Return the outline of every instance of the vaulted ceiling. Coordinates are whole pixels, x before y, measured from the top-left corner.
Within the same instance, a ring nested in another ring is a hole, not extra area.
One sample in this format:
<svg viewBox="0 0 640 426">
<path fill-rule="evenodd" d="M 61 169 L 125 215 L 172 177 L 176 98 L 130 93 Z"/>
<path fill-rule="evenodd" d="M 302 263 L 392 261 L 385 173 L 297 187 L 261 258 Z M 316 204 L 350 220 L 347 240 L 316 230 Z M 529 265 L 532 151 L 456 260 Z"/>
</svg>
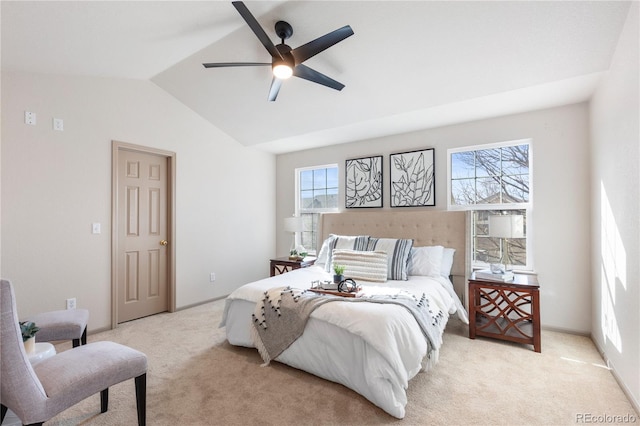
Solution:
<svg viewBox="0 0 640 426">
<path fill-rule="evenodd" d="M 269 54 L 229 1 L 98 1 L 60 2 L 2 1 L 1 6 L 2 70 L 150 80 L 245 146 L 277 153 L 352 141 L 588 100 L 601 74 L 607 70 L 629 8 L 629 2 L 553 1 L 549 2 L 441 1 L 245 1 L 246 5 L 275 44 L 280 43 L 274 32 L 275 21 L 284 20 L 292 24 L 294 33 L 286 43 L 294 48 L 344 25 L 351 25 L 355 34 L 304 63 L 347 86 L 340 92 L 295 77 L 284 82 L 276 103 L 267 100 L 271 78 L 270 67 L 252 67 L 205 69 L 202 62 L 270 62 Z"/>
</svg>

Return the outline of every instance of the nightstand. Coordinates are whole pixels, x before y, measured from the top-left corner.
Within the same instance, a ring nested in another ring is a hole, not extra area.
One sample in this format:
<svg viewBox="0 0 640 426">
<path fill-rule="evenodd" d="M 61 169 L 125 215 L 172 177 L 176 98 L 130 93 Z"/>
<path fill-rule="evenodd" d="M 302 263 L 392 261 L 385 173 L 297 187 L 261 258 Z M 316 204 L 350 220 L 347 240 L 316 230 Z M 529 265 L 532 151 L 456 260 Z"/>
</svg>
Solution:
<svg viewBox="0 0 640 426">
<path fill-rule="evenodd" d="M 476 279 L 473 273 L 469 283 L 469 338 L 473 339 L 477 336 L 489 337 L 519 343 L 533 345 L 535 352 L 541 352 L 539 286 L 536 275 L 515 274 L 513 281 L 506 282 Z"/>
<path fill-rule="evenodd" d="M 273 276 L 285 273 L 295 269 L 303 268 L 311 266 L 315 263 L 316 258 L 312 258 L 300 260 L 292 260 L 287 257 L 281 257 L 281 258 L 270 259 L 270 276 Z"/>
</svg>

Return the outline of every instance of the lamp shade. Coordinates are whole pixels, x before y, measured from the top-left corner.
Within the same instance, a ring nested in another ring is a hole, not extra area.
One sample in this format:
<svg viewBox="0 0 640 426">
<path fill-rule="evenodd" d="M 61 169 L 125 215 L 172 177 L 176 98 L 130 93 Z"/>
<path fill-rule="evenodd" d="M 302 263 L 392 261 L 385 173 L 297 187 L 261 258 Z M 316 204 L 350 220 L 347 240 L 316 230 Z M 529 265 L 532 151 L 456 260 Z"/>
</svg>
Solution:
<svg viewBox="0 0 640 426">
<path fill-rule="evenodd" d="M 524 237 L 523 215 L 489 215 L 489 237 L 506 238 L 520 238 Z"/>
<path fill-rule="evenodd" d="M 299 232 L 303 231 L 303 225 L 302 218 L 293 216 L 294 217 L 288 217 L 284 219 L 284 225 L 285 231 L 294 233 L 295 232 Z"/>
</svg>

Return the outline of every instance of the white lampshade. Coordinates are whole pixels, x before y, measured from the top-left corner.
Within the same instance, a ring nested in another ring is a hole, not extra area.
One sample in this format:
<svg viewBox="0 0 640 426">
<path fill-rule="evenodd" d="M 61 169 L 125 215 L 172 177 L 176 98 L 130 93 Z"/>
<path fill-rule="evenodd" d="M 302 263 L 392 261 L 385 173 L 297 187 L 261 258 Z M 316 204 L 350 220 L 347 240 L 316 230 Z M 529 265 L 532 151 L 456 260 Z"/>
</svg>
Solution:
<svg viewBox="0 0 640 426">
<path fill-rule="evenodd" d="M 303 225 L 302 218 L 293 216 L 294 217 L 288 217 L 284 219 L 284 225 L 285 231 L 294 233 L 303 231 Z"/>
<path fill-rule="evenodd" d="M 523 215 L 489 215 L 489 237 L 506 238 L 520 238 L 524 237 Z"/>
</svg>

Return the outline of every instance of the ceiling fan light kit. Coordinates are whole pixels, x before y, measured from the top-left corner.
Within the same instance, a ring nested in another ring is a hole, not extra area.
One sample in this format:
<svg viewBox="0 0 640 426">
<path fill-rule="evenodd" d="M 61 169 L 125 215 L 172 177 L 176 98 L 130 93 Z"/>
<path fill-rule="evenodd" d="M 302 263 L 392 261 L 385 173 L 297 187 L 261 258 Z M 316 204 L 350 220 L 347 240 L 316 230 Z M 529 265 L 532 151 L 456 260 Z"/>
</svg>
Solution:
<svg viewBox="0 0 640 426">
<path fill-rule="evenodd" d="M 293 74 L 293 70 L 289 65 L 282 63 L 281 63 L 274 66 L 273 67 L 273 75 L 277 78 L 282 79 L 286 79 L 290 78 Z"/>
<path fill-rule="evenodd" d="M 275 25 L 275 31 L 282 43 L 274 45 L 255 18 L 241 1 L 234 1 L 233 5 L 237 10 L 272 57 L 271 63 L 242 62 L 220 63 L 203 63 L 204 68 L 234 67 L 243 66 L 266 66 L 271 65 L 273 76 L 268 99 L 275 102 L 283 80 L 295 76 L 340 91 L 346 86 L 301 63 L 354 34 L 354 32 L 348 25 L 333 31 L 294 49 L 284 43 L 293 33 L 293 27 L 285 21 L 278 21 Z"/>
</svg>

